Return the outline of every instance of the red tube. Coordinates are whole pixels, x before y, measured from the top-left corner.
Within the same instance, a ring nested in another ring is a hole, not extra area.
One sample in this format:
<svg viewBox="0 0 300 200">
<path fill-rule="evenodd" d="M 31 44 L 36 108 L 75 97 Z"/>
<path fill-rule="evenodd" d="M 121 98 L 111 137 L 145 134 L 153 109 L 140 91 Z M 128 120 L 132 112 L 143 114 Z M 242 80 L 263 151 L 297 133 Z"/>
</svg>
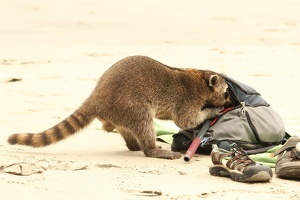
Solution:
<svg viewBox="0 0 300 200">
<path fill-rule="evenodd" d="M 184 161 L 189 162 L 191 158 L 192 158 L 195 153 L 201 142 L 201 139 L 199 137 L 195 137 L 197 138 L 194 138 L 186 153 L 184 157 Z"/>
</svg>

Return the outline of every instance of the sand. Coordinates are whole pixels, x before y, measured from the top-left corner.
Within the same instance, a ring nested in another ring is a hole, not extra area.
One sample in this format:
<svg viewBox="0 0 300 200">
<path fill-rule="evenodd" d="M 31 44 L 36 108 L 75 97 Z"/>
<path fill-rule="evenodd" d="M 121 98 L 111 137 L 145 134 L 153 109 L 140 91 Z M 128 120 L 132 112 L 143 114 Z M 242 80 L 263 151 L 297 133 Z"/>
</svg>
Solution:
<svg viewBox="0 0 300 200">
<path fill-rule="evenodd" d="M 209 155 L 196 155 L 189 163 L 185 163 L 182 158 L 177 160 L 165 160 L 145 157 L 142 152 L 130 152 L 126 147 L 122 138 L 116 133 L 106 133 L 101 128 L 101 123 L 95 120 L 89 127 L 76 136 L 52 146 L 36 149 L 19 146 L 10 146 L 6 141 L 9 134 L 23 132 L 39 132 L 54 125 L 68 116 L 84 101 L 91 92 L 102 73 L 119 59 L 132 55 L 147 55 L 173 67 L 188 67 L 213 70 L 228 75 L 257 89 L 262 95 L 283 118 L 287 131 L 293 135 L 300 135 L 299 124 L 300 120 L 298 103 L 300 79 L 300 3 L 296 0 L 277 1 L 269 0 L 262 1 L 256 0 L 249 1 L 227 0 L 210 1 L 202 0 L 177 1 L 167 0 L 162 1 L 114 0 L 109 1 L 83 0 L 47 1 L 33 0 L 2 0 L 0 10 L 0 141 L 0 199 L 150 199 L 252 199 L 300 199 L 300 181 L 278 179 L 275 174 L 271 182 L 250 184 L 234 182 L 228 178 L 212 177 L 207 170 L 211 163 Z M 169 144 L 159 143 L 165 149 L 171 149 Z"/>
</svg>

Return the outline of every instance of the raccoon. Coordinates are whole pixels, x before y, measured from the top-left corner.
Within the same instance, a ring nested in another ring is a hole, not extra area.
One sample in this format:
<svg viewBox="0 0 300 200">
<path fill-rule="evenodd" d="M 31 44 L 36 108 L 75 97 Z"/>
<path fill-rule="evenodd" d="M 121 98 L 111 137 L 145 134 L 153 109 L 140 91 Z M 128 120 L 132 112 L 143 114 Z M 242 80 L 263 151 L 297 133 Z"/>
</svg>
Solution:
<svg viewBox="0 0 300 200">
<path fill-rule="evenodd" d="M 88 125 L 96 118 L 102 122 L 104 131 L 112 131 L 115 129 L 122 135 L 129 150 L 134 151 L 142 150 L 147 157 L 152 157 L 168 159 L 176 159 L 180 157 L 181 153 L 164 150 L 156 146 L 156 136 L 153 121 L 154 117 L 165 120 L 173 120 L 181 129 L 192 128 L 200 124 L 206 119 L 211 118 L 218 115 L 225 105 L 231 102 L 227 84 L 220 74 L 212 71 L 186 68 L 187 69 L 170 67 L 146 56 L 130 56 L 119 61 L 112 66 L 100 77 L 94 90 L 81 106 L 72 114 L 67 118 L 53 127 L 37 134 L 30 133 L 20 134 L 13 134 L 8 139 L 8 143 L 13 144 L 26 145 L 34 147 L 41 147 L 53 144 L 74 134 Z"/>
</svg>

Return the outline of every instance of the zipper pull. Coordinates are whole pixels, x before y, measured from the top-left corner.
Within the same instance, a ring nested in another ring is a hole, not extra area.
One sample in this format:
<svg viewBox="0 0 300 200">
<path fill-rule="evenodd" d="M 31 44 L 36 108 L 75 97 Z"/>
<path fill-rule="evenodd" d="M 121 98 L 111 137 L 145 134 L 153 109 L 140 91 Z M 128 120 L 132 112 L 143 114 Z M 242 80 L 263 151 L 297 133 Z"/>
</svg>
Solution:
<svg viewBox="0 0 300 200">
<path fill-rule="evenodd" d="M 238 112 L 239 116 L 243 119 L 246 119 L 246 113 L 247 109 L 245 105 L 245 102 L 241 102 L 241 107 L 239 111 Z"/>
</svg>

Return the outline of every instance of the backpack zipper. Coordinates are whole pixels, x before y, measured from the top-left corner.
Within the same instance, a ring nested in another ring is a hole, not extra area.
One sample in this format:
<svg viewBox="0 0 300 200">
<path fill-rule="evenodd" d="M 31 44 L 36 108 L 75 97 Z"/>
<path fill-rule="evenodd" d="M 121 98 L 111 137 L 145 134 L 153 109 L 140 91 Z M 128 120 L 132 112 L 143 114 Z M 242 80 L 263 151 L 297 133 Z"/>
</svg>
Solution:
<svg viewBox="0 0 300 200">
<path fill-rule="evenodd" d="M 261 144 L 265 144 L 265 142 L 261 140 L 259 136 L 256 128 L 252 122 L 251 119 L 250 115 L 247 108 L 245 104 L 245 102 L 241 102 L 241 110 L 238 112 L 241 118 L 243 119 L 247 119 L 248 125 L 249 123 L 250 128 L 252 131 L 257 142 L 260 142 Z"/>
<path fill-rule="evenodd" d="M 250 115 L 248 111 L 246 110 L 245 112 L 248 123 L 252 131 L 253 132 L 256 139 L 256 140 L 262 144 L 264 144 L 266 143 L 262 141 L 258 135 L 257 129 L 256 128 L 251 121 Z"/>
<path fill-rule="evenodd" d="M 256 140 L 258 142 L 263 145 L 268 146 L 274 145 L 274 143 L 271 143 L 265 142 L 260 138 L 257 130 L 254 124 L 252 123 L 250 115 L 247 108 L 245 104 L 245 102 L 241 102 L 241 106 L 240 111 L 238 111 L 239 116 L 243 119 L 246 119 L 252 132 L 253 133 Z"/>
<path fill-rule="evenodd" d="M 242 119 L 246 119 L 250 128 L 252 131 L 254 135 L 256 140 L 261 143 L 264 144 L 264 143 L 260 138 L 258 134 L 257 130 L 253 123 L 251 122 L 251 118 L 247 108 L 245 104 L 245 102 L 241 102 L 241 107 L 239 111 L 238 112 L 239 115 Z"/>
</svg>

